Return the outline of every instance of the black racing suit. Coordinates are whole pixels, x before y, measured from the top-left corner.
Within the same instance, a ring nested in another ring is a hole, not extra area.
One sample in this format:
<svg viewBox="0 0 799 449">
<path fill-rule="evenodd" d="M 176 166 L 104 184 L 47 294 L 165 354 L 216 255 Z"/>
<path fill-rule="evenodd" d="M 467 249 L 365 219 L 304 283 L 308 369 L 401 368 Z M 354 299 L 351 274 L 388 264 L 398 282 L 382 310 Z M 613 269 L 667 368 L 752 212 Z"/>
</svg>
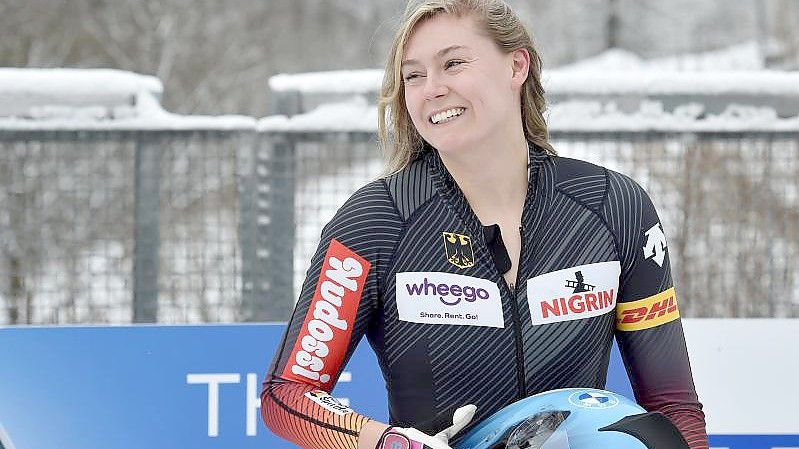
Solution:
<svg viewBox="0 0 799 449">
<path fill-rule="evenodd" d="M 388 390 L 390 424 L 434 434 L 449 424 L 454 408 L 471 403 L 478 405 L 474 424 L 516 400 L 547 390 L 570 387 L 601 388 L 605 385 L 612 340 L 616 336 L 638 402 L 649 411 L 660 411 L 674 422 L 693 449 L 707 448 L 704 415 L 695 391 L 671 276 L 668 252 L 657 214 L 645 191 L 626 176 L 586 162 L 548 155 L 531 145 L 529 185 L 520 228 L 522 244 L 515 290 L 509 288 L 498 268 L 496 233 L 479 221 L 434 149 L 429 148 L 402 171 L 364 186 L 349 199 L 325 228 L 288 328 L 264 381 L 261 412 L 267 425 L 277 434 L 305 448 L 353 449 L 366 418 L 341 405 L 327 394 L 364 334 L 377 355 Z"/>
</svg>

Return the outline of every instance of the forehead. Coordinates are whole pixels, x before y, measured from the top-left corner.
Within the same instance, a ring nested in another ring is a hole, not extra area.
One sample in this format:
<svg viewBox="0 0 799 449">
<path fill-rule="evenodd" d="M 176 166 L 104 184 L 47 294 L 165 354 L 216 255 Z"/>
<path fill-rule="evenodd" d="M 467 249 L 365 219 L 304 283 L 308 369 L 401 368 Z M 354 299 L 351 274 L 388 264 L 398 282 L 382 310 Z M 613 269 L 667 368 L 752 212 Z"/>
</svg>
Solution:
<svg viewBox="0 0 799 449">
<path fill-rule="evenodd" d="M 460 17 L 449 14 L 442 13 L 418 23 L 410 34 L 405 50 L 403 60 L 422 60 L 434 57 L 436 53 L 442 49 L 454 46 L 460 46 L 467 47 L 472 50 L 485 50 L 493 46 L 491 39 L 479 31 L 478 27 L 473 18 L 468 16 Z"/>
</svg>

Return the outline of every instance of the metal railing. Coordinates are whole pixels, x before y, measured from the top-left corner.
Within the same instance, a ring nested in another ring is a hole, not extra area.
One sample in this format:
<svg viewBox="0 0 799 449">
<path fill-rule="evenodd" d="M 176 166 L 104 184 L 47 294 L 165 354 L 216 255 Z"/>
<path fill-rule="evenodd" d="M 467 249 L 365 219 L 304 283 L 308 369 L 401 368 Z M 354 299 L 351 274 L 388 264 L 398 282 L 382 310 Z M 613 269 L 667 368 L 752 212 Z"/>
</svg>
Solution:
<svg viewBox="0 0 799 449">
<path fill-rule="evenodd" d="M 382 172 L 382 158 L 372 132 L 263 132 L 235 130 L 142 131 L 0 131 L 0 324 L 124 323 L 135 322 L 187 323 L 285 320 L 288 316 L 322 227 L 350 194 Z M 799 316 L 799 132 L 553 132 L 553 142 L 561 155 L 590 160 L 630 175 L 647 189 L 659 211 L 666 234 L 684 317 Z"/>
</svg>

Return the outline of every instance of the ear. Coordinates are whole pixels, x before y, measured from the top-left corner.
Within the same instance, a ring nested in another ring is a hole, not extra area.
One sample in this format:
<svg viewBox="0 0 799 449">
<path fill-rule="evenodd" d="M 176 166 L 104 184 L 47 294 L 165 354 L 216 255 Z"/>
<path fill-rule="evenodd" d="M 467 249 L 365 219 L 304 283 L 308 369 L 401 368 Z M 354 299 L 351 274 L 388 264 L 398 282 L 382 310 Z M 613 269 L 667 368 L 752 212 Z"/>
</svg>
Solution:
<svg viewBox="0 0 799 449">
<path fill-rule="evenodd" d="M 513 69 L 511 82 L 514 89 L 520 88 L 526 80 L 528 76 L 530 64 L 530 56 L 527 49 L 521 48 L 510 53 L 512 65 L 512 69 Z"/>
</svg>

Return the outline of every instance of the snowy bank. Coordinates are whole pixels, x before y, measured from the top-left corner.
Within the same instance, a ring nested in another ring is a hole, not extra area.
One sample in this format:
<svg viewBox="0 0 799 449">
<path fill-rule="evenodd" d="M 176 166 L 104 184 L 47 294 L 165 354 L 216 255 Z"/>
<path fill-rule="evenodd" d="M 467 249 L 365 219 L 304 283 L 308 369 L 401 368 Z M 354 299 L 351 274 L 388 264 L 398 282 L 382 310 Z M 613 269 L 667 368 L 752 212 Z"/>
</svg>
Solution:
<svg viewBox="0 0 799 449">
<path fill-rule="evenodd" d="M 157 78 L 118 70 L 100 69 L 28 69 L 0 68 L 0 129 L 7 130 L 197 130 L 206 129 L 221 130 L 254 129 L 255 123 L 254 118 L 239 116 L 186 116 L 170 113 L 162 108 L 160 101 L 163 91 L 163 84 Z"/>
</svg>

